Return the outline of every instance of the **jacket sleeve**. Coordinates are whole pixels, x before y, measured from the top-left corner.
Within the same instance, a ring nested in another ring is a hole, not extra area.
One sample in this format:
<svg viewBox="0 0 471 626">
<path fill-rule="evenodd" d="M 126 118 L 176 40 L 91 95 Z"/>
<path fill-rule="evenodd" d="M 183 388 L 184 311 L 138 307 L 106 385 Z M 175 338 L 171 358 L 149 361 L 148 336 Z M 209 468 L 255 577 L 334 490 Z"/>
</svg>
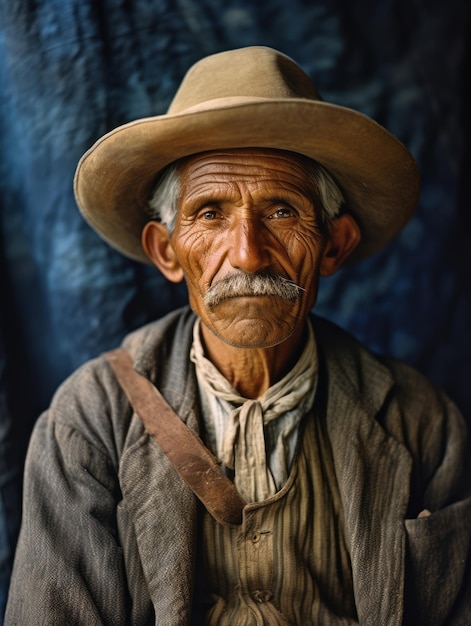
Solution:
<svg viewBox="0 0 471 626">
<path fill-rule="evenodd" d="M 31 439 L 25 469 L 24 506 L 23 521 L 16 553 L 5 622 L 9 626 L 33 626 L 57 624 L 77 625 L 126 624 L 127 607 L 123 555 L 119 544 L 116 520 L 116 507 L 120 497 L 115 465 L 105 447 L 101 446 L 84 428 L 82 432 L 75 427 L 74 420 L 64 414 L 67 406 L 71 415 L 79 413 L 78 403 L 71 389 L 73 382 L 68 385 L 69 392 L 61 392 L 62 399 L 38 420 Z"/>
</svg>

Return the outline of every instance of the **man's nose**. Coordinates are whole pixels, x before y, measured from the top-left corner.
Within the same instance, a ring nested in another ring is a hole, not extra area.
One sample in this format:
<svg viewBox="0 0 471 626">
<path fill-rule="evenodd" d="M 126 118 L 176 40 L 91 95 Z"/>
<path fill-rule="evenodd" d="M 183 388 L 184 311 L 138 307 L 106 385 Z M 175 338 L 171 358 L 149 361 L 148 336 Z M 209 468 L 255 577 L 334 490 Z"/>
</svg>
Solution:
<svg viewBox="0 0 471 626">
<path fill-rule="evenodd" d="M 234 268 L 249 273 L 253 273 L 265 269 L 269 266 L 271 261 L 267 239 L 268 237 L 267 229 L 255 219 L 240 219 L 230 229 L 229 245 L 230 247 L 228 255 L 230 263 Z"/>
</svg>

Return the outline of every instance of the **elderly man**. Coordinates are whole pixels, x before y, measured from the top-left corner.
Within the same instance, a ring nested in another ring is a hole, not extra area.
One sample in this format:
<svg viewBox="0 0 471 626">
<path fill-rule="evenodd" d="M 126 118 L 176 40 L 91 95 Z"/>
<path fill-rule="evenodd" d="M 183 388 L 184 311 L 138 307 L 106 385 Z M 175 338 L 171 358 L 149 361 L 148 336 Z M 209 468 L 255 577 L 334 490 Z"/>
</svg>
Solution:
<svg viewBox="0 0 471 626">
<path fill-rule="evenodd" d="M 357 112 L 321 101 L 311 81 L 293 61 L 272 49 L 257 47 L 226 52 L 203 59 L 189 71 L 166 115 L 135 121 L 106 134 L 81 160 L 75 180 L 77 201 L 86 219 L 105 239 L 129 257 L 154 264 L 170 281 L 187 281 L 190 306 L 131 334 L 120 349 L 86 364 L 62 385 L 34 432 L 27 461 L 24 516 L 7 611 L 7 624 L 209 624 L 430 625 L 470 623 L 470 486 L 463 420 L 450 401 L 407 365 L 373 355 L 343 331 L 312 315 L 319 277 L 332 275 L 345 263 L 376 252 L 403 227 L 417 204 L 418 178 L 414 161 L 405 147 L 379 125 Z"/>
</svg>

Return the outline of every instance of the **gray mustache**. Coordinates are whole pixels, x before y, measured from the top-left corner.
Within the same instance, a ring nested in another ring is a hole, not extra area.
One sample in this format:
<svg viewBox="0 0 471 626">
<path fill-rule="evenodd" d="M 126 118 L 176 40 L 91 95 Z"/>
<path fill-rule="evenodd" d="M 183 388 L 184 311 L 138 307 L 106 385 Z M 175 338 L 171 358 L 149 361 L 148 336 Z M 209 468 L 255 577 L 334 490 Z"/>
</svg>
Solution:
<svg viewBox="0 0 471 626">
<path fill-rule="evenodd" d="M 210 287 L 204 298 L 204 304 L 209 308 L 213 308 L 225 300 L 236 297 L 249 296 L 277 296 L 287 301 L 294 302 L 298 299 L 305 290 L 292 281 L 280 275 L 267 273 L 263 274 L 254 274 L 239 273 L 229 275 L 219 281 Z"/>
</svg>

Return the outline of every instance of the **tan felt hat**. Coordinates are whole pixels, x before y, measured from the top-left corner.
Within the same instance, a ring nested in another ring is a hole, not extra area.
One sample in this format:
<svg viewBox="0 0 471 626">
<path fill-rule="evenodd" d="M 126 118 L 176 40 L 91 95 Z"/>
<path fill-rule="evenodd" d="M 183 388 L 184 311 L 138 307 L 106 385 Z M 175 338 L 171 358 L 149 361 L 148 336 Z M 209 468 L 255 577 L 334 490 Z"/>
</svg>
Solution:
<svg viewBox="0 0 471 626">
<path fill-rule="evenodd" d="M 299 153 L 319 162 L 331 172 L 345 195 L 348 211 L 354 215 L 362 231 L 362 240 L 352 258 L 359 259 L 375 253 L 394 237 L 408 221 L 416 207 L 419 190 L 419 177 L 414 159 L 403 144 L 375 121 L 354 110 L 322 101 L 310 79 L 292 59 L 271 48 L 255 46 L 215 54 L 200 60 L 187 73 L 166 114 L 137 120 L 118 127 L 102 137 L 87 151 L 78 164 L 74 183 L 77 202 L 86 220 L 106 241 L 130 258 L 149 263 L 141 245 L 141 231 L 148 218 L 145 207 L 159 172 L 167 165 L 182 157 L 212 150 L 250 147 L 280 149 Z"/>
</svg>

